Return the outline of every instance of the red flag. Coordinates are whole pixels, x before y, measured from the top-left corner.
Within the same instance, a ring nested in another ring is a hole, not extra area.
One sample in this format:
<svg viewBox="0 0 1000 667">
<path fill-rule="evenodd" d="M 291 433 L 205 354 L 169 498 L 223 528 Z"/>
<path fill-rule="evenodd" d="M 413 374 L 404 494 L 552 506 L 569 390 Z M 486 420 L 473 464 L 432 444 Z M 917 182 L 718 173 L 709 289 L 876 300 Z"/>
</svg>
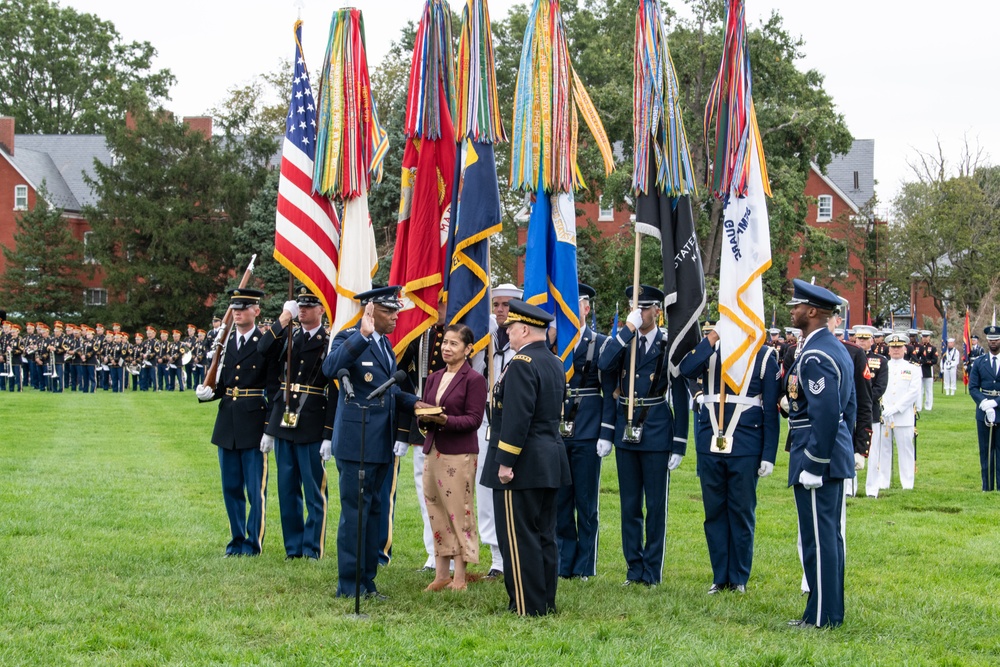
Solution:
<svg viewBox="0 0 1000 667">
<path fill-rule="evenodd" d="M 403 286 L 403 306 L 390 339 L 397 355 L 401 355 L 409 343 L 436 323 L 439 294 L 442 290 L 456 160 L 456 138 L 452 119 L 455 85 L 449 7 L 441 0 L 426 0 L 415 40 L 408 93 L 405 128 L 407 136 L 402 165 L 401 196 L 395 248 L 389 278 L 390 284 Z"/>
<path fill-rule="evenodd" d="M 330 199 L 312 192 L 312 177 L 316 139 L 316 110 L 311 86 L 301 50 L 301 20 L 295 23 L 296 58 L 291 100 L 283 144 L 278 193 L 274 258 L 320 297 L 330 323 L 334 318 L 337 299 L 334 283 L 337 274 L 340 225 Z"/>
<path fill-rule="evenodd" d="M 967 306 L 964 323 L 963 334 L 963 342 L 965 350 L 965 358 L 967 362 L 968 360 L 972 345 L 971 342 L 971 333 L 969 313 L 969 310 Z M 968 385 L 969 380 L 968 373 L 963 373 L 963 382 Z"/>
<path fill-rule="evenodd" d="M 870 304 L 869 303 L 867 310 L 866 326 L 872 326 L 872 321 L 870 309 Z"/>
</svg>

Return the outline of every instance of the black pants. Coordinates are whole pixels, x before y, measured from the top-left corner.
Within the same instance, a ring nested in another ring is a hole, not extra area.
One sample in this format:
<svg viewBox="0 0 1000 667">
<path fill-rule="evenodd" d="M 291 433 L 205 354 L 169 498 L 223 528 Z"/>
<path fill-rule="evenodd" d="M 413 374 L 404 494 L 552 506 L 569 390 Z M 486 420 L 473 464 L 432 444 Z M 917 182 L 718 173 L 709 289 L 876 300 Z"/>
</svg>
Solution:
<svg viewBox="0 0 1000 667">
<path fill-rule="evenodd" d="M 558 577 L 558 550 L 556 540 L 556 505 L 557 489 L 541 488 L 542 489 L 502 490 L 494 489 L 493 494 L 497 537 L 504 561 L 504 581 L 510 600 L 509 609 L 520 615 L 539 616 L 556 611 L 555 600 Z"/>
</svg>

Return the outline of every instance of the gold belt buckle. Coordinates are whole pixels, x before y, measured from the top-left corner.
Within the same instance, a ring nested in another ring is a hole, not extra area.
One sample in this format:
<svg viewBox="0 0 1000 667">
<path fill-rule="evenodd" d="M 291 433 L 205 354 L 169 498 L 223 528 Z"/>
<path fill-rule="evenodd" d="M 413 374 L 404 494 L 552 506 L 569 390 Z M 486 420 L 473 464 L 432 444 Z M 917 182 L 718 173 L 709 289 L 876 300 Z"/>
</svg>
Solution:
<svg viewBox="0 0 1000 667">
<path fill-rule="evenodd" d="M 297 394 L 300 390 L 300 383 L 293 383 L 291 386 L 291 391 Z"/>
<path fill-rule="evenodd" d="M 240 392 L 238 386 L 237 388 L 233 388 L 232 393 L 232 397 L 235 399 L 239 397 L 240 396 Z"/>
</svg>

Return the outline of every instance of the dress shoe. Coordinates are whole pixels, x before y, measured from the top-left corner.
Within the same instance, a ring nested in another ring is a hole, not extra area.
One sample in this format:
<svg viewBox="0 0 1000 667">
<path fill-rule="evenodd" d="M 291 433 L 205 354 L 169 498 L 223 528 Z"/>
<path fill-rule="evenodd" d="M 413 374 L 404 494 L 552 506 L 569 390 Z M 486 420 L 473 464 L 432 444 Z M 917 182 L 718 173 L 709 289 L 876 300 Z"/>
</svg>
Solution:
<svg viewBox="0 0 1000 667">
<path fill-rule="evenodd" d="M 363 598 L 367 600 L 372 600 L 380 602 L 388 600 L 388 596 L 387 596 L 376 591 L 369 591 L 364 594 Z"/>
<path fill-rule="evenodd" d="M 490 569 L 485 578 L 491 580 L 504 577 L 502 570 L 494 569 Z"/>
<path fill-rule="evenodd" d="M 300 555 L 286 555 L 285 560 L 286 562 L 298 559 L 300 559 L 303 557 Z"/>
<path fill-rule="evenodd" d="M 815 627 L 813 624 L 808 623 L 802 619 L 794 619 L 787 622 L 787 626 L 791 629 L 807 629 Z"/>
<path fill-rule="evenodd" d="M 739 584 L 732 587 L 732 589 L 736 592 L 741 595 L 746 593 L 746 586 L 742 584 Z"/>
<path fill-rule="evenodd" d="M 712 584 L 707 593 L 709 595 L 714 595 L 726 590 L 729 587 L 725 584 Z"/>
<path fill-rule="evenodd" d="M 626 579 L 622 584 L 622 587 L 629 587 L 642 585 L 644 582 L 637 580 Z"/>
<path fill-rule="evenodd" d="M 578 576 L 581 581 L 585 582 L 589 580 L 589 576 L 585 575 Z"/>
</svg>

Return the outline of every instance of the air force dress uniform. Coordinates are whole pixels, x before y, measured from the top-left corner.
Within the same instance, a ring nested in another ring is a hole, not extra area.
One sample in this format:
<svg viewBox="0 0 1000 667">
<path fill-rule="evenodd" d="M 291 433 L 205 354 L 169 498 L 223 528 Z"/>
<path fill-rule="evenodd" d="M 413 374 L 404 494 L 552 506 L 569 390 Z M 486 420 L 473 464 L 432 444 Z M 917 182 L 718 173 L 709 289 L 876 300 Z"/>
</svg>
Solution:
<svg viewBox="0 0 1000 667">
<path fill-rule="evenodd" d="M 352 597 L 355 593 L 355 573 L 361 569 L 361 594 L 378 595 L 375 585 L 379 556 L 379 523 L 383 508 L 380 491 L 395 460 L 393 445 L 396 429 L 396 400 L 411 410 L 417 398 L 393 385 L 382 398 L 367 400 L 368 395 L 393 376 L 397 369 L 396 360 L 387 337 L 374 333 L 366 339 L 356 326 L 337 333 L 322 369 L 328 379 L 335 379 L 341 370 L 348 369 L 355 394 L 355 401 L 347 402 L 345 392 L 340 390 L 333 430 L 332 451 L 339 471 L 341 512 L 337 538 L 338 575 L 337 596 Z M 399 309 L 398 286 L 372 289 L 354 297 L 363 304 L 374 303 L 390 308 Z M 362 465 L 361 446 L 363 427 L 365 440 L 362 524 L 357 526 L 359 474 Z M 358 530 L 362 535 L 362 554 L 356 553 Z M 361 405 L 368 406 L 364 413 Z"/>
<path fill-rule="evenodd" d="M 665 335 L 656 326 L 644 336 L 641 332 L 636 356 L 634 410 L 632 422 L 628 423 L 630 344 L 636 333 L 623 326 L 617 335 L 609 339 L 600 357 L 599 369 L 615 379 L 617 405 L 614 438 L 620 492 L 623 554 L 627 565 L 626 584 L 637 583 L 656 586 L 661 581 L 665 547 L 669 478 L 668 465 L 672 455 L 683 456 L 686 452 L 689 418 L 689 400 L 686 382 L 680 379 L 670 382 Z M 638 308 L 644 309 L 662 304 L 663 294 L 658 289 L 643 284 L 637 301 Z M 630 286 L 625 293 L 631 299 L 633 290 Z"/>
<path fill-rule="evenodd" d="M 597 452 L 598 439 L 610 440 L 614 437 L 615 404 L 613 394 L 616 379 L 609 373 L 602 374 L 598 368 L 599 356 L 608 338 L 584 325 L 573 355 L 573 374 L 567 386 L 560 427 L 569 462 L 572 484 L 560 488 L 557 498 L 557 532 L 559 551 L 559 576 L 566 578 L 595 576 L 599 527 L 598 508 L 601 467 L 601 459 Z M 597 294 L 591 286 L 580 284 L 580 298 L 591 300 Z"/>
<path fill-rule="evenodd" d="M 292 336 L 291 364 L 286 368 L 288 334 L 278 319 L 263 334 L 258 348 L 276 367 L 284 369 L 265 432 L 273 437 L 282 531 L 286 557 L 320 559 L 324 554 L 327 517 L 327 475 L 321 452 L 322 441 L 332 441 L 333 426 L 337 403 L 336 388 L 321 371 L 328 345 L 328 337 L 321 324 L 311 331 L 296 329 Z M 306 287 L 296 289 L 296 300 L 300 306 L 322 306 L 319 298 Z M 286 387 L 289 401 L 286 405 Z"/>
<path fill-rule="evenodd" d="M 789 404 L 790 453 L 789 462 L 789 486 L 793 486 L 798 515 L 799 530 L 802 540 L 804 570 L 809 588 L 809 597 L 800 623 L 818 627 L 840 625 L 844 618 L 845 549 L 841 521 L 844 502 L 844 481 L 854 477 L 853 429 L 856 418 L 856 398 L 853 379 L 853 364 L 843 344 L 825 327 L 819 327 L 808 334 L 800 344 L 800 352 L 789 371 L 786 388 Z M 807 304 L 821 309 L 833 311 L 840 307 L 840 299 L 828 290 L 796 279 L 794 295 L 789 305 Z M 800 479 L 803 471 L 822 478 L 822 486 L 807 489 Z"/>
<path fill-rule="evenodd" d="M 765 344 L 757 353 L 745 395 L 729 395 L 725 397 L 724 440 L 718 440 L 721 375 L 721 355 L 706 337 L 681 362 L 679 368 L 682 375 L 688 378 L 701 378 L 704 394 L 694 397 L 699 409 L 695 438 L 698 476 L 700 480 L 705 514 L 704 527 L 713 574 L 712 593 L 724 589 L 743 590 L 749 578 L 753 557 L 757 477 L 771 474 L 776 456 L 780 427 L 778 407 L 781 374 L 776 348 Z"/>
<path fill-rule="evenodd" d="M 994 353 L 994 343 L 1000 340 L 1000 326 L 993 325 L 985 328 L 985 333 L 990 345 L 990 351 L 979 355 L 973 363 L 971 368 L 968 387 L 970 396 L 976 403 L 976 415 L 983 491 L 992 491 L 1000 489 L 1000 474 L 997 463 L 1000 428 L 996 426 L 996 415 L 1000 401 L 1000 355 Z"/>
<path fill-rule="evenodd" d="M 226 555 L 258 555 L 262 550 L 265 528 L 267 473 L 266 459 L 260 450 L 260 443 L 268 413 L 265 391 L 271 367 L 257 349 L 262 332 L 255 327 L 242 336 L 235 329 L 225 344 L 225 357 L 214 393 L 210 399 L 220 401 L 211 443 L 218 447 L 224 501 L 229 521 L 232 538 L 226 548 Z M 252 289 L 230 290 L 230 307 L 239 310 L 258 305 L 263 293 Z"/>
</svg>

